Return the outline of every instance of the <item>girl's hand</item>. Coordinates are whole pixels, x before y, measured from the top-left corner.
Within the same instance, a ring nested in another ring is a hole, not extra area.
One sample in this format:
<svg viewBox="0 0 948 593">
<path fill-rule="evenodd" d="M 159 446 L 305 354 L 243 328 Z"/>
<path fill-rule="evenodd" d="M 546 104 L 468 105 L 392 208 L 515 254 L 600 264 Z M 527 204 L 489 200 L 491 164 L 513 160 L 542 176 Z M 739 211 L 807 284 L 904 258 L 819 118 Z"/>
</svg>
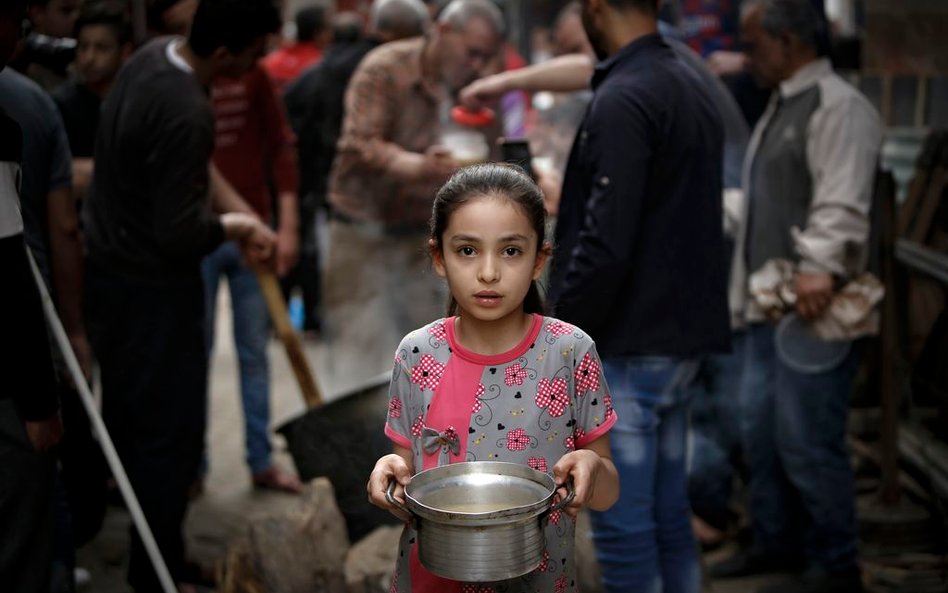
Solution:
<svg viewBox="0 0 948 593">
<path fill-rule="evenodd" d="M 611 459 L 608 433 L 589 443 L 584 448 L 565 454 L 553 467 L 554 480 L 558 484 L 565 484 L 572 477 L 575 496 L 572 502 L 564 510 L 570 517 L 575 517 L 581 507 L 587 506 L 598 511 L 605 511 L 615 503 L 619 494 L 618 473 Z M 566 497 L 566 489 L 564 485 L 557 490 L 561 497 Z"/>
<path fill-rule="evenodd" d="M 395 498 L 404 504 L 405 500 L 404 491 L 411 478 L 412 472 L 411 468 L 404 456 L 397 452 L 384 456 L 379 459 L 370 475 L 367 487 L 368 499 L 371 504 L 388 511 L 405 521 L 409 521 L 410 517 L 393 505 L 386 500 L 386 492 L 392 479 L 397 482 L 394 494 Z"/>
<path fill-rule="evenodd" d="M 597 478 L 602 465 L 598 454 L 587 449 L 579 449 L 563 456 L 555 465 L 553 469 L 554 480 L 558 484 L 563 484 L 558 491 L 561 497 L 567 496 L 565 485 L 572 478 L 575 496 L 572 502 L 564 510 L 570 517 L 576 517 L 579 510 L 593 500 L 595 494 Z"/>
</svg>

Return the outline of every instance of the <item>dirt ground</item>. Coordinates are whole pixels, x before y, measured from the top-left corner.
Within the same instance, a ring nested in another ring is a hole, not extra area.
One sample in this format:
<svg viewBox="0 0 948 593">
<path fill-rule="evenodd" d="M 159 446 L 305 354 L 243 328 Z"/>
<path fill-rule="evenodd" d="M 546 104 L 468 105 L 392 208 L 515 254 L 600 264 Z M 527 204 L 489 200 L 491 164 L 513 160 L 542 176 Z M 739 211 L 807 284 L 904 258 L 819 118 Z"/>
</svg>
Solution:
<svg viewBox="0 0 948 593">
<path fill-rule="evenodd" d="M 191 557 L 210 566 L 226 557 L 228 543 L 244 532 L 248 517 L 289 507 L 295 503 L 294 497 L 278 493 L 258 491 L 251 487 L 249 471 L 244 461 L 243 429 L 235 351 L 233 346 L 227 290 L 222 290 L 218 310 L 216 346 L 212 366 L 208 444 L 210 466 L 203 494 L 192 504 L 186 524 L 187 545 Z M 83 593 L 127 593 L 131 590 L 125 582 L 130 515 L 122 508 L 113 505 L 97 538 L 78 551 L 77 565 L 89 572 L 90 579 L 78 589 Z M 301 396 L 281 345 L 274 340 L 270 345 L 272 377 L 272 427 L 305 411 Z M 326 351 L 319 342 L 305 342 L 307 356 L 314 366 L 318 381 L 328 400 L 349 388 L 326 371 Z M 705 590 L 716 593 L 751 593 L 757 585 L 773 579 L 763 578 L 711 583 Z M 275 460 L 291 468 L 292 461 L 278 434 L 275 438 Z M 704 560 L 711 561 L 725 552 L 718 552 Z"/>
</svg>

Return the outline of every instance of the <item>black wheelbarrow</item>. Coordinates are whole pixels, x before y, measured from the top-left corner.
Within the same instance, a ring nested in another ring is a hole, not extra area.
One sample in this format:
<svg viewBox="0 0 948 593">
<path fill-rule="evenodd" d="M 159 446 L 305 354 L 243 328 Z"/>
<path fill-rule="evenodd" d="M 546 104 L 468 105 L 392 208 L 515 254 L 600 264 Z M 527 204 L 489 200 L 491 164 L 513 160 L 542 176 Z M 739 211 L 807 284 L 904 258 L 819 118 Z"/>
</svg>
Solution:
<svg viewBox="0 0 948 593">
<path fill-rule="evenodd" d="M 355 542 L 380 525 L 398 523 L 398 518 L 368 503 L 366 489 L 368 478 L 378 458 L 393 451 L 391 443 L 383 432 L 387 414 L 389 374 L 377 376 L 326 403 L 314 379 L 296 333 L 290 324 L 285 305 L 275 278 L 269 274 L 259 274 L 258 278 L 270 312 L 276 334 L 283 343 L 308 409 L 303 414 L 286 422 L 276 430 L 284 436 L 301 479 L 307 481 L 320 476 L 327 477 L 333 485 L 338 505 L 345 519 L 350 541 Z"/>
</svg>

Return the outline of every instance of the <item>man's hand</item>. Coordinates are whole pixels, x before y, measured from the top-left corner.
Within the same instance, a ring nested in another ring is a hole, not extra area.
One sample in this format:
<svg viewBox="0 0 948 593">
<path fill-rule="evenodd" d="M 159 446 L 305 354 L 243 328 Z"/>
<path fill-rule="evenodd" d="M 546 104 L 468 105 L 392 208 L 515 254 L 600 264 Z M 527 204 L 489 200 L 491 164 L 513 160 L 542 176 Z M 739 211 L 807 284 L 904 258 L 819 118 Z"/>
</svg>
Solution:
<svg viewBox="0 0 948 593">
<path fill-rule="evenodd" d="M 58 412 L 45 419 L 37 421 L 25 421 L 24 423 L 28 438 L 34 449 L 38 452 L 45 452 L 57 445 L 62 438 L 63 430 L 61 419 Z"/>
<path fill-rule="evenodd" d="M 469 110 L 476 111 L 482 108 L 486 104 L 492 103 L 498 98 L 510 90 L 507 85 L 504 73 L 500 73 L 481 78 L 471 83 L 459 92 L 459 103 Z"/>
<path fill-rule="evenodd" d="M 238 241 L 246 265 L 252 269 L 274 269 L 277 246 L 277 236 L 270 228 L 258 220 L 248 237 Z"/>
<path fill-rule="evenodd" d="M 87 384 L 91 384 L 92 376 L 92 355 L 90 346 L 87 337 L 83 332 L 78 334 L 70 334 L 68 338 L 71 346 Z"/>
<path fill-rule="evenodd" d="M 289 228 L 281 226 L 276 235 L 276 272 L 278 277 L 283 277 L 291 271 L 296 264 L 299 253 L 299 233 L 296 227 Z"/>
<path fill-rule="evenodd" d="M 706 60 L 706 64 L 711 72 L 718 76 L 725 76 L 739 73 L 745 68 L 746 60 L 746 56 L 743 52 L 718 50 L 711 53 Z"/>
<path fill-rule="evenodd" d="M 834 285 L 832 275 L 825 273 L 810 274 L 806 273 L 797 273 L 795 285 L 796 297 L 796 310 L 802 318 L 810 320 L 820 317 L 829 305 L 832 298 Z"/>
<path fill-rule="evenodd" d="M 272 268 L 276 249 L 277 239 L 275 233 L 254 215 L 238 212 L 231 212 L 221 215 L 220 219 L 227 239 L 237 241 L 247 265 L 252 268 Z"/>
</svg>

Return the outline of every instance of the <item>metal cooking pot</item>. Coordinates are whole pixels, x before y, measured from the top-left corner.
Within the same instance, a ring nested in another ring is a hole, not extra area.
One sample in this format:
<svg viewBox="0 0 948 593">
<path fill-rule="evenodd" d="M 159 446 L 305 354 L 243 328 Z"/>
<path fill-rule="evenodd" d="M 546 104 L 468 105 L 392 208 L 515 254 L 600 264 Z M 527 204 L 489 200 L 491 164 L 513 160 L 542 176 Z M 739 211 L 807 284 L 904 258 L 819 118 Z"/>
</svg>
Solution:
<svg viewBox="0 0 948 593">
<path fill-rule="evenodd" d="M 396 482 L 392 480 L 387 491 L 387 500 L 411 516 L 417 532 L 419 559 L 425 568 L 438 576 L 463 582 L 489 582 L 509 579 L 528 574 L 540 565 L 545 547 L 544 526 L 550 514 L 567 506 L 575 496 L 571 483 L 567 484 L 568 496 L 551 507 L 557 486 L 549 475 L 521 464 L 502 462 L 461 462 L 423 471 L 412 477 L 405 494 L 406 505 L 393 498 Z"/>
</svg>

